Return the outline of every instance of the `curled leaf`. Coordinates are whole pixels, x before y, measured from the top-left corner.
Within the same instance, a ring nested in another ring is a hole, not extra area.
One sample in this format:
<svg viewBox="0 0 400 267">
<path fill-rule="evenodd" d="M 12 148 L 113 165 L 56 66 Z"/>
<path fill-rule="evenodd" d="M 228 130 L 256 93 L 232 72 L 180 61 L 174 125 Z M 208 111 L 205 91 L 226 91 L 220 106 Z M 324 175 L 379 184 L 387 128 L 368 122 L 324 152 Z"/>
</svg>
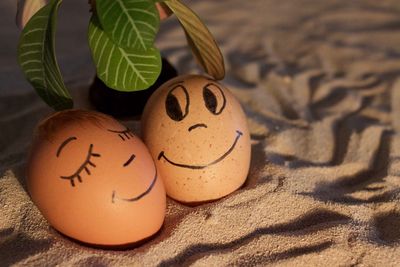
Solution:
<svg viewBox="0 0 400 267">
<path fill-rule="evenodd" d="M 32 16 L 40 9 L 49 3 L 49 0 L 18 0 L 17 7 L 16 23 L 19 28 L 23 29 Z"/>
<path fill-rule="evenodd" d="M 21 34 L 18 50 L 18 61 L 27 79 L 36 90 L 39 95 L 47 104 L 57 110 L 71 108 L 73 104 L 72 99 L 64 83 L 59 69 L 55 55 L 55 39 L 56 19 L 58 8 L 62 0 L 52 0 L 50 3 L 38 11 L 27 23 Z"/>
<path fill-rule="evenodd" d="M 164 3 L 170 8 L 177 17 L 183 27 L 189 44 L 195 57 L 207 73 L 218 80 L 224 79 L 225 73 L 224 60 L 221 52 L 219 49 L 217 44 L 212 35 L 204 24 L 196 14 L 179 0 L 166 0 Z"/>
<path fill-rule="evenodd" d="M 168 6 L 163 3 L 156 3 L 156 6 L 159 14 L 160 20 L 164 20 L 168 18 L 172 13 L 172 12 L 168 7 Z"/>
</svg>

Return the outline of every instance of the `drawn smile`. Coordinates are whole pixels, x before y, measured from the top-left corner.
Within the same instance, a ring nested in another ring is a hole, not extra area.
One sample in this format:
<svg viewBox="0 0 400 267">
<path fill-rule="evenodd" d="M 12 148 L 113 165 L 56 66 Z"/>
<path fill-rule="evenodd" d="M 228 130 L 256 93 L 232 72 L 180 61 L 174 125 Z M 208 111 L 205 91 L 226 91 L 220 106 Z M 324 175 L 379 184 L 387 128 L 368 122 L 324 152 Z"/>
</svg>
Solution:
<svg viewBox="0 0 400 267">
<path fill-rule="evenodd" d="M 203 169 L 210 166 L 215 164 L 225 159 L 234 149 L 238 141 L 243 134 L 241 131 L 237 130 L 236 131 L 237 134 L 234 141 L 230 148 L 221 156 L 217 159 L 207 164 L 203 165 L 189 165 L 177 163 L 171 160 L 165 155 L 164 151 L 161 151 L 158 157 L 158 160 L 162 160 L 160 159 L 163 158 L 169 163 L 175 166 L 192 169 Z"/>
<path fill-rule="evenodd" d="M 116 199 L 124 201 L 132 202 L 140 200 L 142 198 L 147 195 L 151 191 L 155 184 L 158 176 L 157 173 L 157 169 L 155 165 L 154 164 L 155 173 L 154 177 L 151 183 L 147 189 L 142 193 L 136 196 L 129 198 L 121 198 L 117 196 L 116 197 L 116 193 L 115 189 L 112 193 L 112 203 L 114 203 Z"/>
</svg>

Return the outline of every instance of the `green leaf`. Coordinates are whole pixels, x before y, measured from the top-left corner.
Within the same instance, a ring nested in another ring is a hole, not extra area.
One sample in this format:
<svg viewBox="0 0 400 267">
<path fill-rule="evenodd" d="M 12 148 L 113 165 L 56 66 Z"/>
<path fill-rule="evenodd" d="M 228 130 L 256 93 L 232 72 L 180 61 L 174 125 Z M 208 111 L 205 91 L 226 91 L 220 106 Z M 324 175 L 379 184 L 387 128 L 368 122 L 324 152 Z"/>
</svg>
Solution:
<svg viewBox="0 0 400 267">
<path fill-rule="evenodd" d="M 37 11 L 43 7 L 48 4 L 49 0 L 18 0 L 16 21 L 17 25 L 20 29 L 23 29 L 29 20 Z"/>
<path fill-rule="evenodd" d="M 55 40 L 56 18 L 58 8 L 62 0 L 54 0 L 38 11 L 29 21 L 26 25 L 21 34 L 18 50 L 18 61 L 27 79 L 32 85 L 43 100 L 50 106 L 57 110 L 71 108 L 73 105 L 72 99 L 64 84 L 57 62 L 55 55 Z"/>
<path fill-rule="evenodd" d="M 96 10 L 101 26 L 114 43 L 121 47 L 130 48 L 140 51 L 144 51 L 152 47 L 159 27 L 159 17 L 157 9 L 154 2 L 151 0 L 96 0 Z"/>
<path fill-rule="evenodd" d="M 207 73 L 216 79 L 219 80 L 223 79 L 225 75 L 224 60 L 221 52 L 218 47 L 218 46 L 213 37 L 207 28 L 197 15 L 193 11 L 178 0 L 168 0 L 163 2 L 172 10 L 179 20 L 184 29 L 188 42 L 194 55 L 205 71 Z"/>
<path fill-rule="evenodd" d="M 159 75 L 161 70 L 161 57 L 159 51 L 153 47 L 145 51 L 141 52 L 131 49 L 127 49 L 120 47 L 113 43 L 107 35 L 102 29 L 96 17 L 93 16 L 89 25 L 89 43 L 94 61 L 96 65 L 98 77 L 108 86 L 119 91 L 134 91 L 146 89 L 151 86 L 155 82 Z"/>
</svg>

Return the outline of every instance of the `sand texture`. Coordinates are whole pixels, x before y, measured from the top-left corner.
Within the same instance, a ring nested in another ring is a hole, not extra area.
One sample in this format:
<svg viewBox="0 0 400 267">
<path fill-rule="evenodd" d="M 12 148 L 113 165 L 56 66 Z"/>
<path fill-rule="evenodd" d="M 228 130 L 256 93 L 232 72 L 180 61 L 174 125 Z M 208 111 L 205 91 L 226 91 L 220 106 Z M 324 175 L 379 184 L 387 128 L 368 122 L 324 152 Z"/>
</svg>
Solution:
<svg viewBox="0 0 400 267">
<path fill-rule="evenodd" d="M 225 57 L 227 72 L 224 82 L 240 100 L 248 117 L 252 140 L 252 160 L 250 174 L 244 187 L 224 199 L 195 207 L 189 207 L 169 200 L 165 224 L 157 236 L 140 247 L 124 251 L 107 251 L 81 246 L 61 236 L 48 225 L 31 201 L 25 190 L 25 165 L 33 128 L 40 119 L 51 112 L 23 78 L 16 62 L 16 47 L 18 32 L 14 24 L 15 0 L 1 0 L 0 5 L 0 260 L 0 265 L 71 266 L 262 266 L 268 265 L 289 266 L 400 266 L 400 6 L 397 0 L 329 0 L 298 0 L 294 1 L 272 0 L 187 1 L 204 19 L 220 45 Z M 62 5 L 57 44 L 58 58 L 68 87 L 72 90 L 77 107 L 88 108 L 87 91 L 94 74 L 85 34 L 88 20 L 86 0 L 68 0 Z M 183 32 L 175 19 L 169 19 L 162 26 L 157 45 L 181 73 L 198 73 L 199 69 L 186 46 Z M 140 122 L 130 119 L 124 121 L 138 131 Z"/>
</svg>

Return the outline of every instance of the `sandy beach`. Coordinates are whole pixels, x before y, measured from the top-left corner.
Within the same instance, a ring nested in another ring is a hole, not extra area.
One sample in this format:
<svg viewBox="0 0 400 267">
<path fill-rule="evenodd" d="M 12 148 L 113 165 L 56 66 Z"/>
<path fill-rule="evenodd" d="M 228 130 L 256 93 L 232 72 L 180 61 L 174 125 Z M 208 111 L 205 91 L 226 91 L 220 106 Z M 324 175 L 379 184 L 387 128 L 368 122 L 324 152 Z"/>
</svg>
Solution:
<svg viewBox="0 0 400 267">
<path fill-rule="evenodd" d="M 15 0 L 2 0 L 0 6 L 0 266 L 35 266 L 267 266 L 400 266 L 400 7 L 397 0 L 332 0 L 328 1 L 306 0 L 290 1 L 274 0 L 186 1 L 204 20 L 217 40 L 225 57 L 227 75 L 222 82 L 234 93 L 242 105 L 247 116 L 252 140 L 252 158 L 249 176 L 244 186 L 229 196 L 214 202 L 192 207 L 168 199 L 165 223 L 157 235 L 141 246 L 123 251 L 105 250 L 83 246 L 61 235 L 50 227 L 30 199 L 26 189 L 25 167 L 33 130 L 39 120 L 52 112 L 24 79 L 15 59 L 19 32 L 14 22 Z M 87 99 L 89 87 L 95 74 L 87 43 L 86 33 L 89 17 L 87 1 L 68 0 L 61 6 L 57 38 L 58 58 L 66 84 L 73 94 L 76 108 L 92 109 Z M 156 45 L 181 74 L 201 72 L 186 45 L 183 31 L 173 16 L 163 23 Z M 122 120 L 139 135 L 141 122 L 128 117 Z"/>
</svg>

